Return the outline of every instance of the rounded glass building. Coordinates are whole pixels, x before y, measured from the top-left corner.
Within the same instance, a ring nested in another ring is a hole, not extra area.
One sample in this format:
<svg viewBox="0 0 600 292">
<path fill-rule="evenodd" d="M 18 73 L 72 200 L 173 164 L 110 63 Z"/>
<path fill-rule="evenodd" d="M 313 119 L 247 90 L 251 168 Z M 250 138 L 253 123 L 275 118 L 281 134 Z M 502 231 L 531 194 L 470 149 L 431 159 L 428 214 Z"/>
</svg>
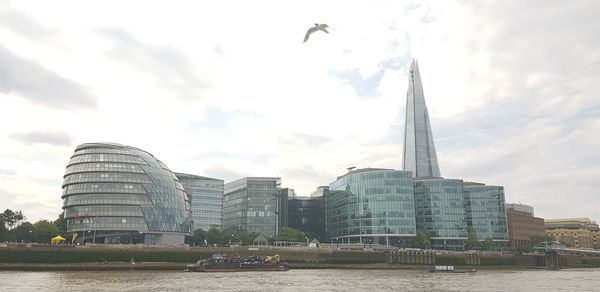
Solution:
<svg viewBox="0 0 600 292">
<path fill-rule="evenodd" d="M 398 246 L 405 246 L 409 240 L 416 235 L 415 211 L 412 176 L 411 171 L 401 171 L 386 169 L 367 168 L 354 170 L 342 176 L 338 177 L 336 181 L 330 184 L 329 191 L 325 197 L 326 205 L 326 233 L 331 240 L 340 243 L 380 244 Z"/>
<path fill-rule="evenodd" d="M 134 147 L 110 143 L 86 143 L 77 147 L 66 169 L 63 185 L 63 207 L 67 224 L 67 232 L 77 234 L 74 242 L 83 243 L 89 242 L 100 243 L 179 245 L 184 243 L 185 235 L 191 231 L 191 205 L 182 185 L 166 165 L 149 153 Z"/>
</svg>

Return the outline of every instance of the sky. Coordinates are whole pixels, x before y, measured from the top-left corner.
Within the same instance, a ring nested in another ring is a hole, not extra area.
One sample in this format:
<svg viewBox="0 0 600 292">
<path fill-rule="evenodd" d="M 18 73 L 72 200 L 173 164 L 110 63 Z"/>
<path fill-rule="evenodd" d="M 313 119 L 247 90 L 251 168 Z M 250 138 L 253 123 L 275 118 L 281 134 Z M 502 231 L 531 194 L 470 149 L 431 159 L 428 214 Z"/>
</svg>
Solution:
<svg viewBox="0 0 600 292">
<path fill-rule="evenodd" d="M 588 217 L 600 221 L 600 1 L 516 0 L 486 1 L 54 1 L 0 1 L 0 209 L 21 210 L 30 221 L 56 219 L 61 211 L 62 176 L 76 145 L 89 142 L 115 142 L 147 150 L 175 171 L 217 178 L 228 182 L 247 176 L 281 176 L 283 187 L 293 188 L 298 195 L 308 195 L 319 186 L 328 185 L 352 166 L 401 169 L 408 66 L 413 58 L 418 60 L 442 176 L 504 186 L 506 201 L 533 205 L 537 217 L 548 218 Z M 316 32 L 303 44 L 304 33 L 315 23 L 327 23 L 331 33 Z"/>
</svg>

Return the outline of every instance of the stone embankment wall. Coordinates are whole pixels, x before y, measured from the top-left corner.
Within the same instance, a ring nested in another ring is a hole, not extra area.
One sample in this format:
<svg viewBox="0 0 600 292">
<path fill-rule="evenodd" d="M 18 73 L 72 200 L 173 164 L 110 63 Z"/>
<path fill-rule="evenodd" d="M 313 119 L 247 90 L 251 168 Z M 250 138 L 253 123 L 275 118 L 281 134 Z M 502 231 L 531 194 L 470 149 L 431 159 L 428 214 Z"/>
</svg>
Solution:
<svg viewBox="0 0 600 292">
<path fill-rule="evenodd" d="M 83 246 L 61 245 L 5 245 L 0 247 L 0 263 L 30 263 L 51 264 L 62 263 L 127 262 L 133 259 L 138 262 L 166 262 L 191 263 L 201 258 L 207 258 L 216 253 L 243 256 L 267 256 L 279 254 L 282 260 L 291 263 L 305 264 L 317 266 L 322 265 L 365 264 L 422 265 L 459 265 L 482 266 L 546 266 L 547 262 L 539 257 L 494 253 L 472 253 L 433 251 L 389 251 L 385 252 L 369 250 L 340 250 L 332 248 L 321 248 L 246 246 L 216 248 L 193 247 L 168 247 L 137 245 L 91 245 Z M 600 258 L 580 257 L 561 257 L 548 262 L 558 261 L 560 267 L 600 267 Z"/>
</svg>

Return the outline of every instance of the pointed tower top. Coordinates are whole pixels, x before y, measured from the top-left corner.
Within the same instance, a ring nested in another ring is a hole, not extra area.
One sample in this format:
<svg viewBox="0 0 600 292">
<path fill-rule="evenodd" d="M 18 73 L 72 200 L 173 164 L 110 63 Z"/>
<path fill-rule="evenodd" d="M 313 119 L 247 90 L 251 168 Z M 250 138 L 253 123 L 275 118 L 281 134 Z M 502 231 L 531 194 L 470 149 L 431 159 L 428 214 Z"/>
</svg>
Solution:
<svg viewBox="0 0 600 292">
<path fill-rule="evenodd" d="M 413 72 L 414 70 L 418 70 L 418 63 L 417 59 L 412 59 L 411 65 L 410 67 L 410 71 Z"/>
<path fill-rule="evenodd" d="M 413 58 L 410 68 L 409 80 L 407 95 L 403 159 L 403 170 L 408 170 L 412 171 L 414 177 L 441 177 L 435 149 L 432 132 L 422 86 L 417 60 Z"/>
</svg>

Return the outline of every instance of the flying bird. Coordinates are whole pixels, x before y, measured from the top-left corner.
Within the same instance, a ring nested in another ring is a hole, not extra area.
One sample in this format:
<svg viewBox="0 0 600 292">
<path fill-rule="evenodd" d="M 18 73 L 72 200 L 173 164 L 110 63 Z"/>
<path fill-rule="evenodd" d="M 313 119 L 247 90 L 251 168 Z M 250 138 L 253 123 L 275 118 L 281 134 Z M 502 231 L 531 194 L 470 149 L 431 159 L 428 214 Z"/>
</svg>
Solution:
<svg viewBox="0 0 600 292">
<path fill-rule="evenodd" d="M 315 23 L 315 26 L 310 28 L 307 32 L 305 36 L 304 41 L 305 42 L 308 40 L 310 35 L 315 32 L 319 30 L 323 31 L 326 33 L 330 33 L 327 30 L 328 26 L 330 28 L 327 24 L 321 24 Z"/>
</svg>

